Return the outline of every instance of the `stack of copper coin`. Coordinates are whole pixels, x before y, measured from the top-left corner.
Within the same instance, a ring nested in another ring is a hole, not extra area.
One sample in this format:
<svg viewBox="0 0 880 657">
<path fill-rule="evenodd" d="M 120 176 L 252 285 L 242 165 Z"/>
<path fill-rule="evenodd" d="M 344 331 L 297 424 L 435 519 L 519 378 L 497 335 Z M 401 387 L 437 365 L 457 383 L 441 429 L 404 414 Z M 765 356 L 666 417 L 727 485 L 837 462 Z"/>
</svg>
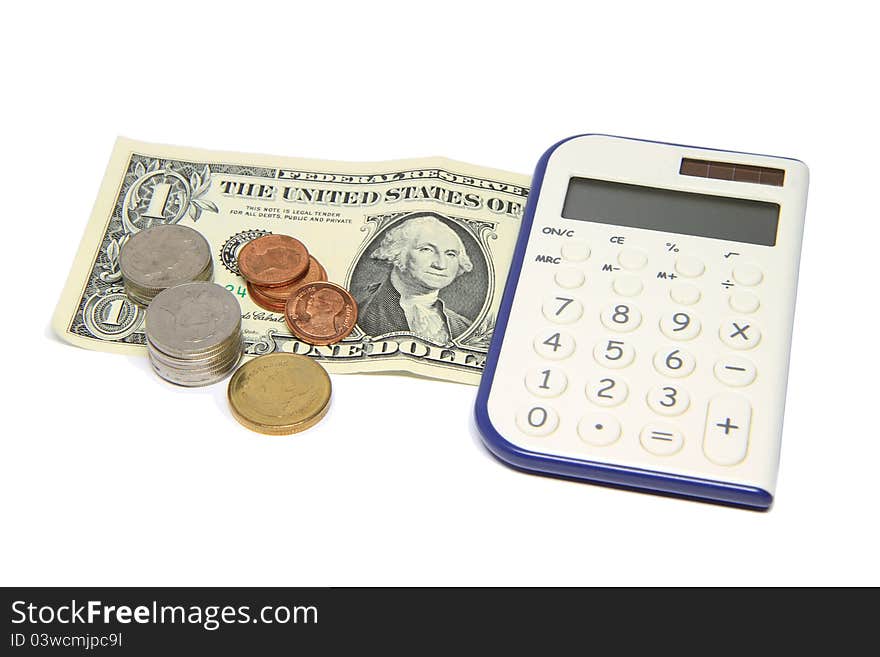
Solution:
<svg viewBox="0 0 880 657">
<path fill-rule="evenodd" d="M 351 333 L 357 321 L 357 305 L 351 294 L 344 288 L 328 281 L 327 272 L 300 241 L 286 235 L 270 234 L 256 238 L 243 247 L 238 256 L 239 271 L 246 281 L 249 296 L 259 306 L 270 311 L 284 314 L 290 331 L 303 341 L 315 345 L 328 345 L 339 341 Z"/>
<path fill-rule="evenodd" d="M 305 283 L 327 280 L 327 272 L 300 241 L 287 235 L 269 234 L 252 240 L 241 249 L 238 258 L 239 271 L 247 282 L 248 293 L 255 303 L 266 310 L 284 314 L 286 303 L 296 288 Z"/>
</svg>

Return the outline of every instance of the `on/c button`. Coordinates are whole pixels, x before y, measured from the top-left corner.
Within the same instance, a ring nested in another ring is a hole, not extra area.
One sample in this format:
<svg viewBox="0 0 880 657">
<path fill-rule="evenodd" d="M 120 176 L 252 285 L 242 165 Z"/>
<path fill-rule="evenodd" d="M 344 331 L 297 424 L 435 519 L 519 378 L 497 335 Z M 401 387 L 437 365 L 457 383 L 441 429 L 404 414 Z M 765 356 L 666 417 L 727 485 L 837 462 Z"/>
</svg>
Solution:
<svg viewBox="0 0 880 657">
<path fill-rule="evenodd" d="M 561 255 L 565 260 L 575 262 L 581 262 L 586 260 L 590 257 L 591 249 L 587 243 L 579 240 L 572 240 L 564 243 L 561 249 Z"/>
</svg>

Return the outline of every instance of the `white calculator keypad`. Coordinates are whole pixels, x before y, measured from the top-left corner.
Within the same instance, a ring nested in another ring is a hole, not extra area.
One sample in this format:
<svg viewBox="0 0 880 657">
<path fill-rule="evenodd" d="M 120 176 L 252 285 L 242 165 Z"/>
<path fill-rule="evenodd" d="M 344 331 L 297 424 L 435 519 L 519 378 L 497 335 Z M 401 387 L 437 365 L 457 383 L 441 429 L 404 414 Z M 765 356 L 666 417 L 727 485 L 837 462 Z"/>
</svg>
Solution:
<svg viewBox="0 0 880 657">
<path fill-rule="evenodd" d="M 627 464 L 646 469 L 668 469 L 710 479 L 747 479 L 761 355 L 767 339 L 760 328 L 772 306 L 762 294 L 770 282 L 754 256 L 745 261 L 746 245 L 737 245 L 740 255 L 725 257 L 733 248 L 683 238 L 671 245 L 662 235 L 651 238 L 629 238 L 633 246 L 613 245 L 608 239 L 568 240 L 542 241 L 533 247 L 534 254 L 554 252 L 560 256 L 555 266 L 529 265 L 529 253 L 521 277 L 531 283 L 519 286 L 513 314 L 520 318 L 530 312 L 533 320 L 509 325 L 503 349 L 513 349 L 513 339 L 531 342 L 528 357 L 519 356 L 507 361 L 503 350 L 496 377 L 516 376 L 517 403 L 515 421 L 527 449 L 588 460 Z M 730 260 L 740 256 L 742 265 Z"/>
</svg>

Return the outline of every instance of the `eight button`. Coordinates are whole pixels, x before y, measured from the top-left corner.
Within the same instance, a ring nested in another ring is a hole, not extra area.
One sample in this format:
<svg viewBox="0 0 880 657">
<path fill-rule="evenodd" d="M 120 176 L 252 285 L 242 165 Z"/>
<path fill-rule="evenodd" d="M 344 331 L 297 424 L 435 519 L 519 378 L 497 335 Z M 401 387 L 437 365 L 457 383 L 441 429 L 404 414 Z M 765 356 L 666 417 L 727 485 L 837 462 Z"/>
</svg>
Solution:
<svg viewBox="0 0 880 657">
<path fill-rule="evenodd" d="M 615 331 L 624 332 L 632 331 L 640 325 L 642 317 L 640 311 L 633 306 L 623 303 L 616 304 L 605 309 L 600 316 L 602 323 L 608 328 Z"/>
</svg>

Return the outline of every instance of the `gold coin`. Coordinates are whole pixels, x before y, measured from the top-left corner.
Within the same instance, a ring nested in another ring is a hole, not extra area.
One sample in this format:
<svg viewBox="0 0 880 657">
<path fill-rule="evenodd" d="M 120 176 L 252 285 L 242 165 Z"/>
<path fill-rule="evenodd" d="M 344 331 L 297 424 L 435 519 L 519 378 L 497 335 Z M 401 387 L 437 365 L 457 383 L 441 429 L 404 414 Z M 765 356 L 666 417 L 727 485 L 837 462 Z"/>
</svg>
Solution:
<svg viewBox="0 0 880 657">
<path fill-rule="evenodd" d="M 232 377 L 228 385 L 228 399 L 232 413 L 236 420 L 249 429 L 260 433 L 274 435 L 285 435 L 304 431 L 320 421 L 328 410 L 331 394 L 331 384 L 329 376 L 322 366 L 312 359 L 300 355 L 280 353 L 273 353 L 257 357 L 239 368 Z"/>
</svg>

